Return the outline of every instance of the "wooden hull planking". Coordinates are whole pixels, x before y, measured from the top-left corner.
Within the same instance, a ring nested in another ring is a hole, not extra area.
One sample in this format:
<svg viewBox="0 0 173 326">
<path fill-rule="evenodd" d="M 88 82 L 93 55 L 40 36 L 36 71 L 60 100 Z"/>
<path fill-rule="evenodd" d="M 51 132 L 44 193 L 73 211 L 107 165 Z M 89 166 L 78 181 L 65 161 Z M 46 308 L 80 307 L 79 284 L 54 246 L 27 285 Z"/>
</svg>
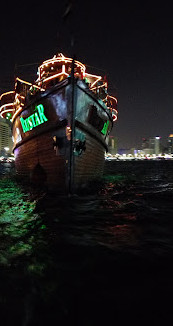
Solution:
<svg viewBox="0 0 173 326">
<path fill-rule="evenodd" d="M 112 127 L 112 120 L 110 115 L 104 104 L 91 94 L 86 85 L 80 81 L 75 81 L 74 104 L 75 109 L 73 113 L 75 122 L 74 127 L 73 152 L 69 151 L 72 145 L 70 140 L 71 134 L 72 121 L 71 117 L 72 113 L 72 84 L 67 80 L 50 90 L 29 100 L 27 105 L 23 109 L 15 118 L 13 124 L 14 150 L 15 158 L 16 172 L 25 178 L 29 178 L 31 182 L 41 185 L 45 185 L 50 189 L 56 189 L 63 192 L 68 191 L 70 182 L 73 181 L 73 190 L 93 180 L 101 177 L 103 173 L 105 151 L 107 146 L 106 141 L 109 133 Z M 71 165 L 73 165 L 73 170 L 71 174 Z"/>
</svg>

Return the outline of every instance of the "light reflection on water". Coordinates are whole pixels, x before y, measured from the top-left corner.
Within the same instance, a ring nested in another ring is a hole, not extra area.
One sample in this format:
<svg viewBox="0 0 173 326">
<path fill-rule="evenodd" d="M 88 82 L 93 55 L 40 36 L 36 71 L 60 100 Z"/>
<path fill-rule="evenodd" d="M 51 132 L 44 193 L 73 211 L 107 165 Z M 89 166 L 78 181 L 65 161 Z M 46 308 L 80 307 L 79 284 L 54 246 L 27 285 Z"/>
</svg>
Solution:
<svg viewBox="0 0 173 326">
<path fill-rule="evenodd" d="M 0 257 L 1 269 L 0 273 L 1 284 L 0 303 L 2 310 L 1 318 L 5 325 L 10 325 L 13 318 L 13 323 L 26 326 L 55 324 L 66 325 L 115 325 L 115 321 L 122 325 L 126 315 L 141 324 L 148 324 L 149 317 L 155 322 L 161 320 L 164 311 L 164 322 L 173 308 L 167 298 L 173 289 L 172 268 L 173 241 L 172 237 L 173 225 L 173 168 L 170 162 L 141 162 L 125 163 L 119 162 L 109 163 L 105 170 L 105 179 L 100 190 L 96 193 L 68 198 L 42 193 L 26 197 L 24 203 L 19 189 L 15 194 L 21 198 L 17 206 L 13 205 L 13 192 L 16 185 L 3 188 L 11 197 L 2 205 L 9 205 L 9 215 L 2 211 Z M 16 215 L 14 221 L 12 218 L 14 211 Z"/>
</svg>

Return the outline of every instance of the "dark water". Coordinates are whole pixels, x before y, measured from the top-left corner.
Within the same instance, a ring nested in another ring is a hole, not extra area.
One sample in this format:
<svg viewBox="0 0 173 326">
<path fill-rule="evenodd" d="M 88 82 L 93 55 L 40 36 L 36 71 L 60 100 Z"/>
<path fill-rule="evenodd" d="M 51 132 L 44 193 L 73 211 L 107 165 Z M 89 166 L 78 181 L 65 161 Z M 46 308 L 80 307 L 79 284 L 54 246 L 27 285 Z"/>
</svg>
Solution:
<svg viewBox="0 0 173 326">
<path fill-rule="evenodd" d="M 137 325 L 158 325 L 159 322 L 168 326 L 168 320 L 172 320 L 173 268 L 173 161 L 144 161 L 142 162 L 106 162 L 104 180 L 100 189 L 95 192 L 91 188 L 88 194 L 83 194 L 71 198 L 59 197 L 42 193 L 38 195 L 30 193 L 29 197 L 12 182 L 7 185 L 4 180 L 1 185 L 1 200 L 6 192 L 9 196 L 6 204 L 0 203 L 9 207 L 8 214 L 2 210 L 0 238 L 1 239 L 0 254 L 1 269 L 0 274 L 0 325 L 20 325 L 24 326 L 53 325 L 74 325 L 78 326 L 113 325 L 125 325 L 129 323 Z"/>
</svg>

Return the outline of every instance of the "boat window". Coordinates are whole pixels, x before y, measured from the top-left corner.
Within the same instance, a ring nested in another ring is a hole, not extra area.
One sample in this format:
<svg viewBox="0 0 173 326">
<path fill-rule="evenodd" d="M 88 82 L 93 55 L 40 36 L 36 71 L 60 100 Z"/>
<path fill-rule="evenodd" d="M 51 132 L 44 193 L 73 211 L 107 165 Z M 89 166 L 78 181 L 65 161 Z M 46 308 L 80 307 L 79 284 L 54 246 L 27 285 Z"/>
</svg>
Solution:
<svg viewBox="0 0 173 326">
<path fill-rule="evenodd" d="M 105 121 L 98 115 L 96 106 L 92 105 L 90 109 L 89 114 L 88 122 L 99 131 L 101 132 L 102 128 L 103 130 L 104 123 Z"/>
</svg>

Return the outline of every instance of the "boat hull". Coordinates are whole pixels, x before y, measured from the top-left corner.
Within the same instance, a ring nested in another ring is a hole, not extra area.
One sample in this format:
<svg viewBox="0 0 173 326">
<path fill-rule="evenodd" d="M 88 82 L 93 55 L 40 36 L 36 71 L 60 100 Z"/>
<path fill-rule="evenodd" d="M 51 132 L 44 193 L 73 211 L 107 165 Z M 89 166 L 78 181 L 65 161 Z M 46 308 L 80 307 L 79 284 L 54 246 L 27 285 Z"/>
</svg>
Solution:
<svg viewBox="0 0 173 326">
<path fill-rule="evenodd" d="M 107 146 L 107 138 L 112 126 L 112 120 L 103 103 L 95 97 L 83 82 L 75 80 L 75 85 L 72 85 L 71 79 L 61 83 L 47 92 L 37 95 L 29 100 L 23 109 L 15 118 L 13 122 L 13 133 L 16 173 L 25 179 L 29 179 L 33 183 L 40 186 L 45 186 L 49 189 L 64 193 L 75 190 L 86 185 L 94 180 L 98 180 L 102 176 L 104 167 L 104 157 Z"/>
</svg>

